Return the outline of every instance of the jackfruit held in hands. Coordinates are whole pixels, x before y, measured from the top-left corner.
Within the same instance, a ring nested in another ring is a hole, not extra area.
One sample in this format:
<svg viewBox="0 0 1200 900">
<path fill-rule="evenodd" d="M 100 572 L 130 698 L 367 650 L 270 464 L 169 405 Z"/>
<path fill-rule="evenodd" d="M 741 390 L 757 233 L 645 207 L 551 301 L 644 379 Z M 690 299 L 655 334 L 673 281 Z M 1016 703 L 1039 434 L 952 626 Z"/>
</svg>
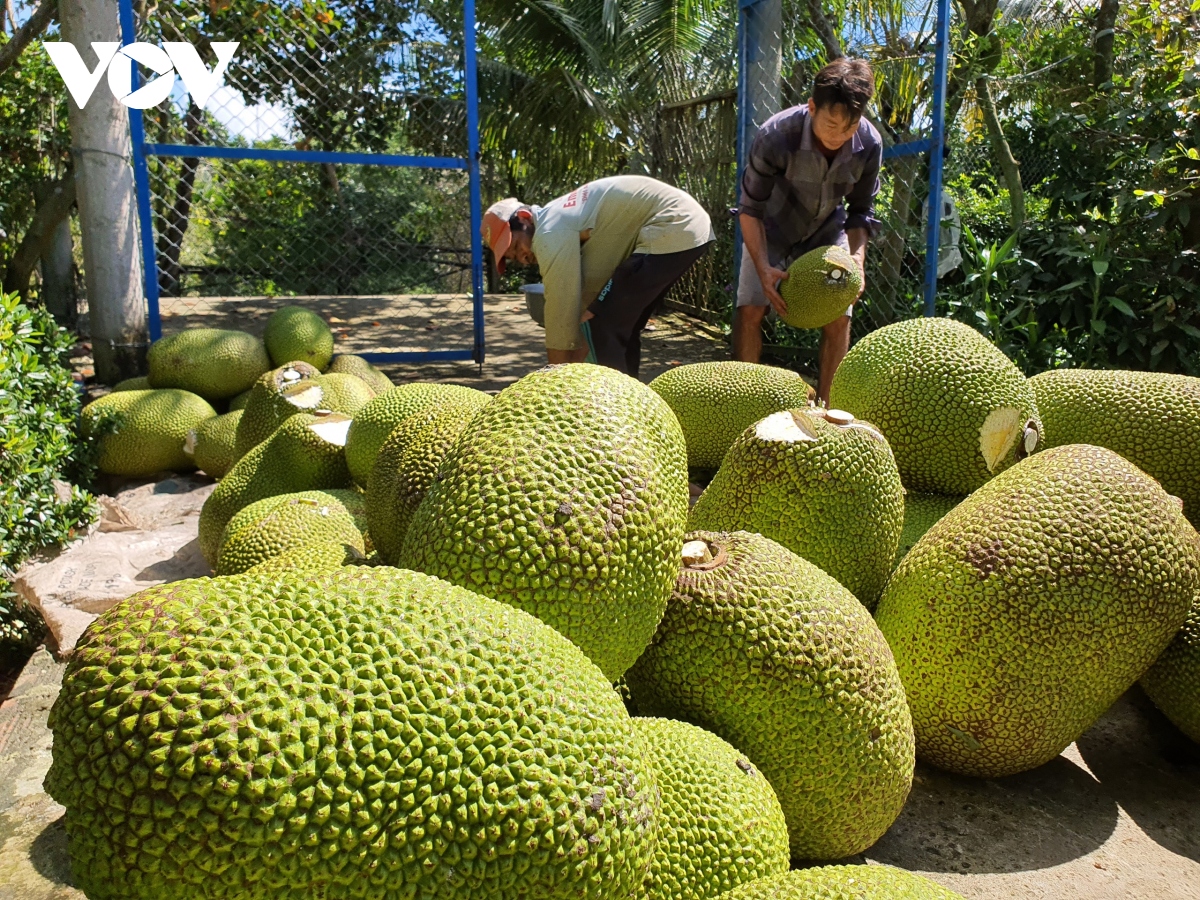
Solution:
<svg viewBox="0 0 1200 900">
<path fill-rule="evenodd" d="M 480 408 L 492 398 L 482 391 L 459 385 L 432 383 L 409 383 L 392 388 L 380 394 L 361 408 L 355 416 L 347 444 L 347 459 L 352 476 L 358 485 L 365 487 L 370 477 L 377 453 L 392 430 L 412 414 L 450 402 L 473 404 Z"/>
<path fill-rule="evenodd" d="M 964 900 L 961 895 L 921 876 L 887 865 L 844 865 L 806 868 L 789 872 L 783 875 L 759 880 L 723 895 L 719 900 Z"/>
<path fill-rule="evenodd" d="M 191 391 L 211 401 L 233 397 L 251 387 L 259 377 L 271 367 L 267 351 L 259 338 L 241 331 L 206 328 L 197 328 L 166 336 L 150 345 L 147 355 L 150 384 L 156 388 L 177 388 Z"/>
<path fill-rule="evenodd" d="M 371 538 L 382 562 L 397 565 L 410 521 L 429 487 L 433 482 L 443 459 L 477 413 L 480 406 L 472 399 L 449 400 L 411 415 L 393 429 L 377 455 L 366 490 L 367 519 Z"/>
<path fill-rule="evenodd" d="M 662 373 L 649 384 L 668 404 L 679 420 L 687 446 L 689 467 L 714 470 L 718 468 L 730 446 L 751 425 L 772 413 L 786 409 L 806 407 L 815 395 L 813 389 L 798 373 L 782 368 L 745 362 L 727 360 L 682 365 Z"/>
<path fill-rule="evenodd" d="M 1185 623 L 1171 643 L 1141 679 L 1141 685 L 1154 704 L 1182 731 L 1195 742 L 1200 743 L 1200 595 L 1192 605 Z"/>
<path fill-rule="evenodd" d="M 874 607 L 890 573 L 904 519 L 904 491 L 892 451 L 878 430 L 840 410 L 788 410 L 771 414 L 747 429 L 729 450 L 718 472 L 692 508 L 688 522 L 689 530 L 750 531 L 769 537 L 834 577 L 870 609 Z"/>
<path fill-rule="evenodd" d="M 575 642 L 614 681 L 641 653 L 655 631 L 676 576 L 688 504 L 686 452 L 678 421 L 664 401 L 644 384 L 611 368 L 580 363 L 546 367 L 508 386 L 486 405 L 451 449 L 411 521 L 400 558 L 402 566 L 431 574 L 530 611 Z"/>
<path fill-rule="evenodd" d="M 49 719 L 55 742 L 46 789 L 66 808 L 65 827 L 76 883 L 93 900 L 287 900 L 333 896 L 378 900 L 406 897 L 446 900 L 629 900 L 638 896 L 654 850 L 658 791 L 638 733 L 603 675 L 574 645 L 531 615 L 426 576 L 392 569 L 355 567 L 328 575 L 285 573 L 181 581 L 144 591 L 110 609 L 88 628 L 70 661 Z"/>
<path fill-rule="evenodd" d="M 131 477 L 148 477 L 163 471 L 189 471 L 195 469 L 195 461 L 183 450 L 188 433 L 203 422 L 217 416 L 213 407 L 201 397 L 188 391 L 175 389 L 115 391 L 90 403 L 82 411 L 81 432 L 85 438 L 99 441 L 98 467 L 103 473 Z"/>
<path fill-rule="evenodd" d="M 758 534 L 691 532 L 684 547 L 682 571 L 652 643 L 625 676 L 635 705 L 642 714 L 684 719 L 714 732 L 741 750 L 766 775 L 779 798 L 788 825 L 791 855 L 801 859 L 841 859 L 870 847 L 892 824 L 908 797 L 914 770 L 913 726 L 892 653 L 868 611 L 835 579 L 775 542 Z"/>
<path fill-rule="evenodd" d="M 743 753 L 715 735 L 689 723 L 660 718 L 634 718 L 633 723 L 646 744 L 661 795 L 656 851 L 646 884 L 638 896 L 647 900 L 714 900 L 724 892 L 755 879 L 789 871 L 789 849 L 786 823 L 777 797 L 764 776 Z"/>
<path fill-rule="evenodd" d="M 326 370 L 326 374 L 337 373 L 353 375 L 363 380 L 372 388 L 376 395 L 380 394 L 394 386 L 391 380 L 380 370 L 361 356 L 342 354 L 334 356 Z"/>
<path fill-rule="evenodd" d="M 852 348 L 838 368 L 831 385 L 830 404 L 877 426 L 885 435 L 895 455 L 905 488 L 919 492 L 966 495 L 1038 447 L 1041 425 L 1032 390 L 1021 371 L 990 342 L 969 326 L 944 318 L 919 318 L 885 326 L 864 337 Z"/>
<path fill-rule="evenodd" d="M 329 491 L 308 491 L 272 496 L 250 504 L 231 517 L 222 534 L 215 571 L 217 575 L 240 574 L 268 559 L 317 545 L 335 545 L 348 559 L 366 559 L 367 551 L 359 520 L 352 514 L 350 506 L 362 510 L 362 497 L 354 491 L 333 489 Z"/>
<path fill-rule="evenodd" d="M 232 516 L 253 502 L 272 496 L 303 491 L 350 487 L 351 483 L 344 455 L 345 436 L 351 420 L 344 415 L 333 413 L 312 415 L 301 413 L 286 420 L 269 439 L 255 447 L 235 464 L 205 501 L 199 519 L 199 539 L 201 552 L 212 567 L 216 565 L 222 534 Z"/>
<path fill-rule="evenodd" d="M 1119 454 L 1159 481 L 1167 492 L 1181 498 L 1185 514 L 1195 527 L 1200 527 L 1200 378 L 1164 373 L 1112 370 L 1058 370 L 1047 371 L 1030 379 L 1045 431 L 1045 445 L 1049 447 L 1072 443 L 1087 443 L 1105 447 Z"/>
<path fill-rule="evenodd" d="M 218 480 L 224 476 L 236 461 L 235 448 L 237 428 L 242 415 L 242 410 L 236 410 L 201 421 L 189 431 L 184 441 L 184 451 L 193 461 L 196 466 L 211 477 Z"/>
<path fill-rule="evenodd" d="M 273 365 L 281 366 L 289 362 L 303 361 L 322 371 L 328 366 L 333 356 L 334 338 L 328 324 L 315 312 L 299 306 L 286 306 L 276 310 L 268 319 L 265 327 L 263 340 Z"/>
<path fill-rule="evenodd" d="M 1053 759 L 1092 724 L 1153 663 L 1179 629 L 1200 586 L 1200 538 L 1183 517 L 1178 502 L 1142 471 L 1110 450 L 1088 445 L 1069 445 L 1040 452 L 1004 472 L 961 502 L 916 542 L 892 575 L 875 616 L 895 655 L 913 715 L 919 756 L 935 766 L 962 774 L 997 777 L 1028 770 Z"/>
<path fill-rule="evenodd" d="M 862 275 L 858 263 L 848 251 L 836 245 L 815 248 L 795 260 L 788 268 L 789 277 L 780 282 L 778 290 L 788 309 L 782 320 L 792 327 L 804 329 L 822 328 L 846 314 L 846 309 L 855 302 L 862 287 Z"/>
</svg>

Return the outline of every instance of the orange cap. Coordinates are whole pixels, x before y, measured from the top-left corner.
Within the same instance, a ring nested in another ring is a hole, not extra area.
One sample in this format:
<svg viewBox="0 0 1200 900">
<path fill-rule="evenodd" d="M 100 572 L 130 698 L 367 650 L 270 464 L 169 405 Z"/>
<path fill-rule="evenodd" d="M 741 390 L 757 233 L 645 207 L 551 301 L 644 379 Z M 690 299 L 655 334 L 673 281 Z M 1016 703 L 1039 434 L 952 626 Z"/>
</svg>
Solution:
<svg viewBox="0 0 1200 900">
<path fill-rule="evenodd" d="M 499 274 L 505 274 L 505 254 L 513 241 L 509 220 L 523 204 L 515 198 L 506 198 L 491 205 L 483 215 L 481 230 L 483 240 L 491 248 Z"/>
</svg>

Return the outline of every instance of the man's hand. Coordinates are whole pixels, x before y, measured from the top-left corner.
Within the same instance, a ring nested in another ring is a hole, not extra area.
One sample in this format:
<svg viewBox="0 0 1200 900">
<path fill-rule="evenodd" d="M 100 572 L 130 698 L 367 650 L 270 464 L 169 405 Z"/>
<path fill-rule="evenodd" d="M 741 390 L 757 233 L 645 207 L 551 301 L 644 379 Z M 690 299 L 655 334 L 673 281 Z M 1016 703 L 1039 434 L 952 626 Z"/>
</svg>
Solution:
<svg viewBox="0 0 1200 900">
<path fill-rule="evenodd" d="M 786 303 L 779 292 L 777 285 L 790 276 L 786 270 L 778 269 L 767 265 L 762 268 L 756 268 L 763 287 L 764 294 L 772 306 L 780 316 L 786 315 L 787 309 Z"/>
<path fill-rule="evenodd" d="M 869 235 L 865 229 L 854 228 L 847 232 L 847 238 L 851 255 L 858 265 L 860 273 L 860 288 L 855 300 L 860 299 L 865 290 L 866 283 L 865 272 L 865 256 Z"/>
</svg>

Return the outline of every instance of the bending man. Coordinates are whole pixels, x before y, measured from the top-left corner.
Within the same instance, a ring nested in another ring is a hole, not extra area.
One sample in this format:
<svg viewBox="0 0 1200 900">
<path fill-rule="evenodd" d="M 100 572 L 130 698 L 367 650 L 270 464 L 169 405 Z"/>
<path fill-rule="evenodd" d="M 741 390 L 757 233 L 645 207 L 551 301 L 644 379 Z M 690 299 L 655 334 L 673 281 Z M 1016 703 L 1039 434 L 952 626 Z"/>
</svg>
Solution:
<svg viewBox="0 0 1200 900">
<path fill-rule="evenodd" d="M 715 239 L 709 215 L 689 194 L 654 179 L 641 176 L 617 176 L 593 181 L 542 207 L 526 205 L 512 197 L 493 204 L 483 216 L 483 238 L 494 254 L 498 270 L 503 274 L 506 260 L 539 265 L 545 292 L 545 341 L 550 364 L 590 360 L 637 377 L 640 363 L 640 334 L 672 286 L 707 251 Z"/>
</svg>

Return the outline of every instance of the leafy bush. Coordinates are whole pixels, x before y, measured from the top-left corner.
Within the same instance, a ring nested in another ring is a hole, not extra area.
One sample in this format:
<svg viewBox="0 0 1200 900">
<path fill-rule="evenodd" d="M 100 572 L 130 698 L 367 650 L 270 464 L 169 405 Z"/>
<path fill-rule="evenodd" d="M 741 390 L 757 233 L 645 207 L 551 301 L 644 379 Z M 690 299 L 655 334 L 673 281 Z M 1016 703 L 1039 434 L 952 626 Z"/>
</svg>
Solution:
<svg viewBox="0 0 1200 900">
<path fill-rule="evenodd" d="M 37 625 L 28 612 L 15 608 L 7 581 L 14 569 L 35 551 L 70 539 L 77 529 L 95 517 L 94 497 L 71 482 L 89 484 L 94 473 L 92 454 L 79 444 L 77 424 L 81 398 L 65 360 L 73 340 L 45 311 L 22 304 L 16 294 L 0 295 L 0 580 L 0 654 L 19 644 L 38 639 Z"/>
</svg>

